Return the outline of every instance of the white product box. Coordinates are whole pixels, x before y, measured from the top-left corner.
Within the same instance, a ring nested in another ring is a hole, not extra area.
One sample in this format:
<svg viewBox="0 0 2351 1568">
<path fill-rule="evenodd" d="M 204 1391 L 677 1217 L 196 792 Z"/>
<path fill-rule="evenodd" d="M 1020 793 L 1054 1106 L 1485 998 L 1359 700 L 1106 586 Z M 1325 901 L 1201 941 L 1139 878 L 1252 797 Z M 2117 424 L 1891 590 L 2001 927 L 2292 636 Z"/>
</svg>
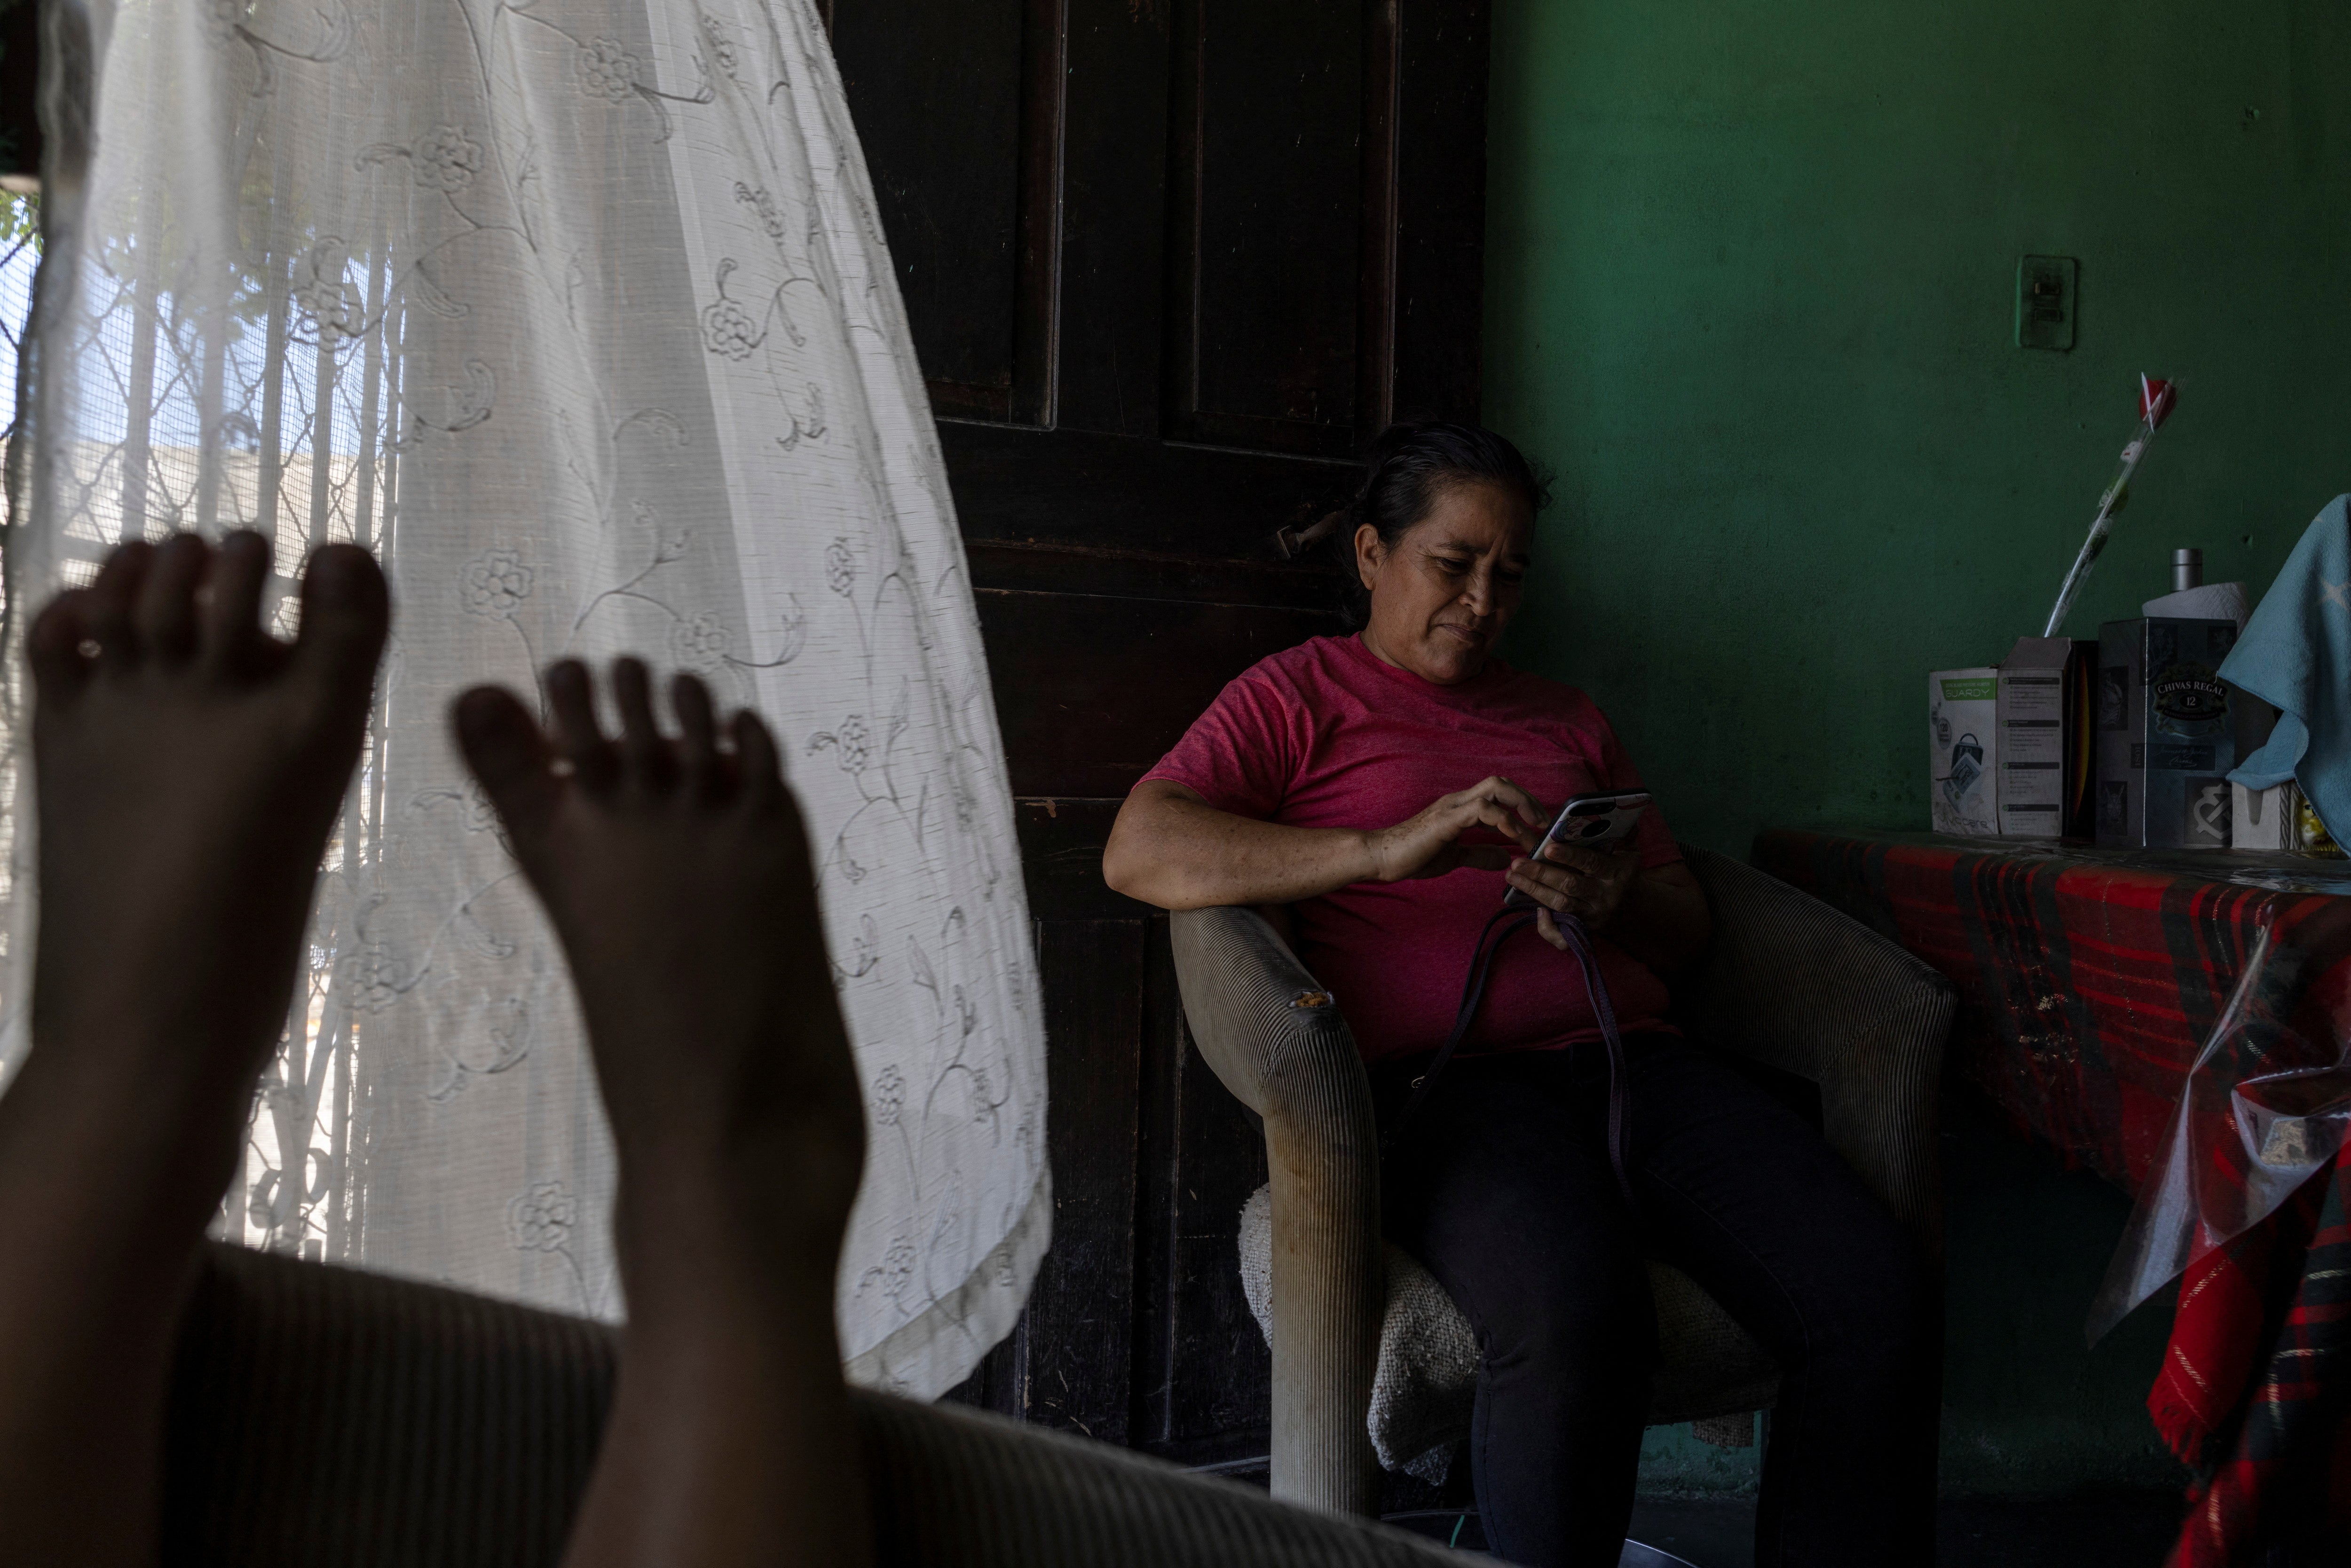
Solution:
<svg viewBox="0 0 2351 1568">
<path fill-rule="evenodd" d="M 2003 836 L 2050 839 L 2087 827 L 2083 819 L 2087 791 L 2087 643 L 2066 638 L 2020 638 L 1998 671 L 1998 813 Z"/>
<path fill-rule="evenodd" d="M 1998 836 L 2000 830 L 1997 809 L 2000 769 L 1998 719 L 1999 670 L 1991 666 L 1933 672 L 1928 675 L 1930 771 L 1930 823 L 1936 832 L 1971 836 Z"/>
</svg>

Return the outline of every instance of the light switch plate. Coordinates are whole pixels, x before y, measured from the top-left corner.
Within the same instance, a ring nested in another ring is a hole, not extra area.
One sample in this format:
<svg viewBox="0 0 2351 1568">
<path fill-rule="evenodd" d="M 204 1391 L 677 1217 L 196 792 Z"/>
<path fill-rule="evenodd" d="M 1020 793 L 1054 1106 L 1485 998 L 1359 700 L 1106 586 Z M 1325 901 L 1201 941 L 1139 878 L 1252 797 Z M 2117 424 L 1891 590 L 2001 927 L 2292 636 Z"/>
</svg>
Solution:
<svg viewBox="0 0 2351 1568">
<path fill-rule="evenodd" d="M 2078 262 L 2073 257 L 2027 256 L 2021 258 L 2018 268 L 2015 316 L 2017 347 L 2069 351 L 2074 345 Z"/>
</svg>

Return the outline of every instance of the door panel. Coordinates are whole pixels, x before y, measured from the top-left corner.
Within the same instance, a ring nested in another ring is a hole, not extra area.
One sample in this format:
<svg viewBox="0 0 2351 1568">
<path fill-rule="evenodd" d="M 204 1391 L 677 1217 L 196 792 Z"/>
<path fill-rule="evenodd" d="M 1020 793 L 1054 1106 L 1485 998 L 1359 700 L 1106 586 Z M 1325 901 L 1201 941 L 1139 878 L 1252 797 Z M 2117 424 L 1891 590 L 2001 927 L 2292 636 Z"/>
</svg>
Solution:
<svg viewBox="0 0 2351 1568">
<path fill-rule="evenodd" d="M 1051 338 L 1050 397 L 1039 399 L 1038 422 L 1064 432 L 1083 430 L 1157 438 L 1164 434 L 1162 408 L 1170 59 L 1169 0 L 1061 0 L 1066 16 L 1061 76 L 1062 94 L 1057 192 L 1051 232 L 1039 231 L 1040 255 L 1051 258 L 1051 298 L 1040 299 L 1040 341 Z"/>
<path fill-rule="evenodd" d="M 839 6 L 832 29 L 835 53 L 852 105 L 891 104 L 914 111 L 855 113 L 908 315 L 938 413 L 1009 417 L 1016 344 L 1016 239 L 1020 177 L 1022 0 L 959 0 L 947 6 L 928 0 L 862 0 Z"/>
<path fill-rule="evenodd" d="M 1135 1106 L 1141 1091 L 1144 922 L 1134 920 L 1055 920 L 1038 923 L 1038 958 L 1049 1040 L 1083 1040 L 1086 1049 L 1052 1051 L 1048 1061 L 1049 1151 L 1054 1180 L 1055 1265 L 1040 1270 L 1023 1316 L 1016 1410 L 1029 1417 L 1123 1446 L 1130 1434 L 1128 1379 L 1135 1326 L 1134 1258 L 1131 1247 L 1061 1245 L 1063 1232 L 1081 1239 L 1124 1233 L 1133 1227 L 1136 1196 L 1138 1124 L 1133 1113 L 1085 1113 Z"/>
<path fill-rule="evenodd" d="M 1355 449 L 1358 421 L 1356 368 L 1364 39 L 1362 9 L 1318 0 L 1196 0 L 1185 17 L 1193 29 L 1182 53 L 1196 123 L 1177 131 L 1193 189 L 1178 192 L 1179 243 L 1194 253 L 1197 287 L 1175 308 L 1195 371 L 1180 412 L 1193 434 L 1246 444 L 1347 455 Z"/>
<path fill-rule="evenodd" d="M 1045 594 L 980 588 L 977 598 L 1016 796 L 1123 797 L 1231 680 L 1259 659 L 1333 628 L 1327 612 L 1081 594 Z"/>
<path fill-rule="evenodd" d="M 1168 1225 L 1168 1280 L 1155 1298 L 1167 1303 L 1154 1323 L 1165 1347 L 1165 1375 L 1149 1388 L 1166 1391 L 1149 1399 L 1136 1435 L 1159 1451 L 1186 1463 L 1218 1463 L 1265 1452 L 1271 1354 L 1238 1287 L 1238 1218 L 1243 1203 L 1270 1176 L 1261 1133 L 1249 1113 L 1217 1080 L 1200 1055 L 1186 1044 L 1171 1058 L 1157 1059 L 1162 1082 L 1173 1081 L 1176 1113 L 1165 1190 L 1158 1195 Z"/>
<path fill-rule="evenodd" d="M 1138 557 L 1195 564 L 1205 570 L 1274 573 L 1321 585 L 1328 602 L 1330 580 L 1322 566 L 1281 562 L 1271 543 L 1278 528 L 1307 523 L 1348 497 L 1357 482 L 1353 464 L 1063 430 L 1041 431 L 941 421 L 940 433 L 965 538 L 973 546 L 1009 543 L 1063 546 L 1104 561 Z"/>
</svg>

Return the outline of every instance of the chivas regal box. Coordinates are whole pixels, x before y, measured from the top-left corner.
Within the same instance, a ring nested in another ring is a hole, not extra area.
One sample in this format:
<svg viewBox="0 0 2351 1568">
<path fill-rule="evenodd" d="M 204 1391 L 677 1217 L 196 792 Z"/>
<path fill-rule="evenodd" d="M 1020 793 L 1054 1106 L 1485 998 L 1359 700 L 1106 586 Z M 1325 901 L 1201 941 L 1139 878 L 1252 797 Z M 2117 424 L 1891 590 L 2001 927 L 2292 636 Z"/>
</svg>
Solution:
<svg viewBox="0 0 2351 1568">
<path fill-rule="evenodd" d="M 2231 846 L 2232 799 L 2226 775 L 2236 764 L 2231 693 L 2217 673 L 2238 635 L 2232 621 L 2145 618 L 2107 622 L 2101 628 L 2097 694 L 2097 769 L 2096 841 L 2103 846 L 2227 849 Z"/>
<path fill-rule="evenodd" d="M 2021 637 L 1999 668 L 1997 705 L 1998 746 L 1997 792 L 1999 831 L 2005 837 L 2053 839 L 2064 836 L 2089 837 L 2093 831 L 2091 789 L 2095 768 L 2091 734 L 2091 692 L 2098 646 L 2086 639 Z"/>
<path fill-rule="evenodd" d="M 1997 722 L 1998 669 L 1986 666 L 1935 672 L 1928 675 L 1930 826 L 1938 833 L 1991 837 L 1999 832 L 1997 800 L 1999 756 Z"/>
</svg>

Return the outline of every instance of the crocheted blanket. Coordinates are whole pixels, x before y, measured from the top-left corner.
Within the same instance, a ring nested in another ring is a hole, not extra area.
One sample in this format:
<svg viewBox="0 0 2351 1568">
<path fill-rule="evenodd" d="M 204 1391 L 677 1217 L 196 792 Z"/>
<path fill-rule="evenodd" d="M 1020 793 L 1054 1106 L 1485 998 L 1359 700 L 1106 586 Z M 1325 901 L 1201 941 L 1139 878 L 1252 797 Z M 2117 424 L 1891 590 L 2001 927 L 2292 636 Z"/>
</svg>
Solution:
<svg viewBox="0 0 2351 1568">
<path fill-rule="evenodd" d="M 1384 1245 L 1386 1296 L 1379 1356 L 1367 1426 L 1383 1468 L 1408 1473 L 1432 1484 L 1443 1484 L 1455 1447 L 1468 1435 L 1479 1362 L 1473 1332 L 1466 1318 L 1423 1264 L 1390 1242 Z M 1272 1339 L 1270 1188 L 1259 1187 L 1244 1205 L 1240 1218 L 1240 1272 L 1246 1300 L 1270 1345 Z"/>
</svg>

